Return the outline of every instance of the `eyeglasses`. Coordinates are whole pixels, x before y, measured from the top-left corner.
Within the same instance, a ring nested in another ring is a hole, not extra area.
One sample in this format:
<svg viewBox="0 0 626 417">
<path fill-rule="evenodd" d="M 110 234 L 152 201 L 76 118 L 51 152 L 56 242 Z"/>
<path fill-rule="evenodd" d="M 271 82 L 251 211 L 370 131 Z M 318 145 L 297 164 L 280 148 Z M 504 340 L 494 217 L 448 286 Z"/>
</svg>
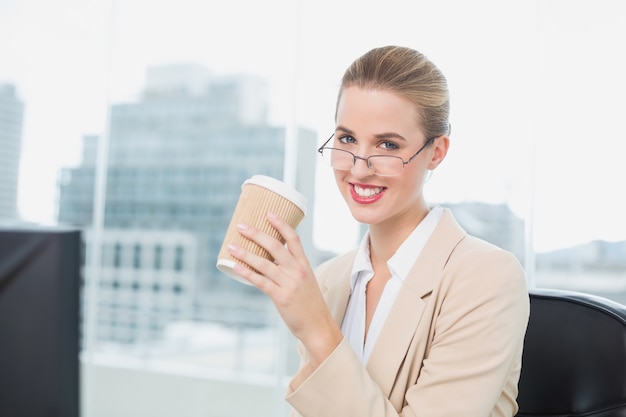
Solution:
<svg viewBox="0 0 626 417">
<path fill-rule="evenodd" d="M 374 175 L 383 176 L 396 176 L 401 174 L 405 165 L 409 163 L 420 154 L 420 152 L 436 139 L 435 137 L 427 139 L 423 146 L 412 156 L 406 161 L 397 156 L 385 155 L 372 155 L 366 158 L 358 156 L 349 151 L 345 150 L 326 146 L 334 136 L 334 134 L 317 150 L 321 155 L 323 160 L 327 165 L 336 170 L 351 170 L 356 163 L 357 159 L 366 161 L 368 167 Z"/>
</svg>

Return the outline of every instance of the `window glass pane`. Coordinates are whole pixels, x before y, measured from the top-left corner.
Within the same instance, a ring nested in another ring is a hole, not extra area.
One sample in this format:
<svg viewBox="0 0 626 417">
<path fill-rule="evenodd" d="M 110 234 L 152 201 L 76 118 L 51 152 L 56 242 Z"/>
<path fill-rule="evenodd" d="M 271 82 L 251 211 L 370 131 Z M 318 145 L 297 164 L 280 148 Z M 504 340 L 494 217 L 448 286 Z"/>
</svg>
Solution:
<svg viewBox="0 0 626 417">
<path fill-rule="evenodd" d="M 626 230 L 623 219 L 626 212 L 626 202 L 622 196 L 621 179 L 626 178 L 626 167 L 622 161 L 622 136 L 614 132 L 625 111 L 626 80 L 623 75 L 626 70 L 626 62 L 617 51 L 626 34 L 625 4 L 617 1 L 605 1 L 597 3 L 540 2 L 538 30 L 541 41 L 537 47 L 539 92 L 537 103 L 536 167 L 534 192 L 535 210 L 536 285 L 556 287 L 598 294 L 626 304 Z"/>
</svg>

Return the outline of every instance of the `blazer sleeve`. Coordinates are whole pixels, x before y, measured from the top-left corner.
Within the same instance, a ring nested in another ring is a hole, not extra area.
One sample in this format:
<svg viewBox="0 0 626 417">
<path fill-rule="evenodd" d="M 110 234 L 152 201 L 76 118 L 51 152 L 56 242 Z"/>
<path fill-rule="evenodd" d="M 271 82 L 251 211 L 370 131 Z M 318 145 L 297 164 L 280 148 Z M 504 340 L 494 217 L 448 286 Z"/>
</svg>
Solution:
<svg viewBox="0 0 626 417">
<path fill-rule="evenodd" d="M 428 301 L 433 306 L 429 317 L 422 317 L 428 327 L 428 349 L 417 357 L 406 356 L 404 366 L 416 367 L 415 378 L 404 385 L 398 382 L 390 395 L 403 395 L 402 405 L 394 406 L 377 385 L 345 340 L 334 351 L 295 391 L 287 390 L 287 400 L 302 417 L 336 416 L 349 417 L 417 417 L 458 417 L 513 416 L 517 410 L 516 400 L 523 340 L 528 319 L 529 303 L 524 275 L 518 261 L 509 253 L 494 247 L 487 250 L 465 251 L 459 256 L 452 256 L 442 275 L 440 285 L 434 289 Z"/>
</svg>

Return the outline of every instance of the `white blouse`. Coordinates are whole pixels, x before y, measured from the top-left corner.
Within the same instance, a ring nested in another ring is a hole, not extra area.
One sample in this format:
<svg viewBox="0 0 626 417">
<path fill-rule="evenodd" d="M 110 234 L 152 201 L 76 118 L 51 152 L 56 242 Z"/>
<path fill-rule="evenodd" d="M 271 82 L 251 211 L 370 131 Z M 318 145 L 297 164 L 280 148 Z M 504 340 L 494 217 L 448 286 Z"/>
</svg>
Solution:
<svg viewBox="0 0 626 417">
<path fill-rule="evenodd" d="M 444 210 L 440 207 L 434 207 L 407 238 L 397 250 L 387 263 L 392 276 L 386 284 L 371 321 L 367 337 L 365 340 L 366 302 L 366 285 L 374 275 L 369 252 L 369 234 L 365 235 L 358 249 L 350 279 L 351 293 L 346 312 L 341 327 L 341 331 L 365 366 L 390 310 L 403 284 L 406 277 L 441 218 Z"/>
</svg>

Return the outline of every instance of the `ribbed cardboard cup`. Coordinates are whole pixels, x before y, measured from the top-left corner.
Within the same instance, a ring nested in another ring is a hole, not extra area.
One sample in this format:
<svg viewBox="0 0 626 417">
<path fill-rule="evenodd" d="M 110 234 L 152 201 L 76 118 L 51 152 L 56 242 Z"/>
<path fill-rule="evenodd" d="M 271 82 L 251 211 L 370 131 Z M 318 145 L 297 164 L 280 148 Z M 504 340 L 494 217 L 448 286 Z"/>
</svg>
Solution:
<svg viewBox="0 0 626 417">
<path fill-rule="evenodd" d="M 240 234 L 237 229 L 237 224 L 244 223 L 259 229 L 281 241 L 284 245 L 285 241 L 282 236 L 267 220 L 267 215 L 270 211 L 283 219 L 295 229 L 306 214 L 306 198 L 296 190 L 284 183 L 274 178 L 261 175 L 256 175 L 242 183 L 242 190 L 220 250 L 216 267 L 230 277 L 249 285 L 248 281 L 239 276 L 233 269 L 235 263 L 240 262 L 229 254 L 227 246 L 231 243 L 235 243 L 246 250 L 272 261 L 272 256 L 263 248 Z M 252 269 L 249 265 L 245 265 Z"/>
</svg>

